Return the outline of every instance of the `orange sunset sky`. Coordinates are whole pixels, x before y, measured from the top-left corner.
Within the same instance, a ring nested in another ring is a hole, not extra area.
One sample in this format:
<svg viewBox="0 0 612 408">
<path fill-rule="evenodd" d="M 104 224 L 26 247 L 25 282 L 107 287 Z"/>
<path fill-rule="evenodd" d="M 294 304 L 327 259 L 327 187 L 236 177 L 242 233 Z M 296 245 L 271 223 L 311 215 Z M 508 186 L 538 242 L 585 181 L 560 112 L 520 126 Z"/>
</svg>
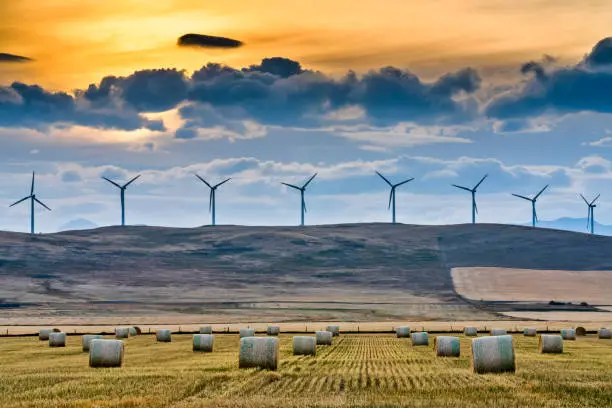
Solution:
<svg viewBox="0 0 612 408">
<path fill-rule="evenodd" d="M 361 71 L 386 65 L 408 68 L 421 75 L 437 75 L 448 70 L 470 65 L 482 68 L 512 67 L 546 53 L 567 61 L 577 60 L 600 39 L 609 34 L 612 10 L 607 0 L 382 0 L 312 0 L 305 2 L 291 2 L 275 0 L 250 1 L 170 0 L 88 0 L 76 1 L 2 0 L 0 19 L 0 51 L 35 59 L 28 64 L 0 64 L 0 83 L 6 84 L 16 80 L 39 84 L 47 88 L 67 90 L 84 87 L 99 80 L 106 75 L 127 75 L 138 69 L 172 67 L 193 71 L 209 61 L 226 63 L 236 67 L 256 63 L 264 57 L 281 56 L 298 60 L 308 67 L 329 72 Z M 245 43 L 242 48 L 220 50 L 181 48 L 176 45 L 177 37 L 190 32 L 234 38 Z"/>
</svg>

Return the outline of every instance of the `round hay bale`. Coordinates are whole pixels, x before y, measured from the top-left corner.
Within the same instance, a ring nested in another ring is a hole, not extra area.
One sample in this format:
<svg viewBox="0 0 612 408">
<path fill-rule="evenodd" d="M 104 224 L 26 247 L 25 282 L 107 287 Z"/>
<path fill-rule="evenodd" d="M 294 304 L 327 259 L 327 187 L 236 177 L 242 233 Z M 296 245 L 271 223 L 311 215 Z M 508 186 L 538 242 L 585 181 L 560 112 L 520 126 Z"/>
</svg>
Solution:
<svg viewBox="0 0 612 408">
<path fill-rule="evenodd" d="M 120 340 L 114 340 L 92 339 L 89 344 L 89 366 L 94 368 L 105 367 L 121 367 L 124 356 L 124 343 Z"/>
<path fill-rule="evenodd" d="M 612 330 L 611 330 L 608 328 L 600 328 L 598 331 L 598 338 L 601 339 L 612 339 Z"/>
<path fill-rule="evenodd" d="M 334 337 L 339 336 L 339 326 L 335 325 L 329 325 L 331 326 L 327 326 L 326 331 L 331 332 Z"/>
<path fill-rule="evenodd" d="M 169 329 L 158 329 L 156 332 L 156 340 L 159 342 L 171 342 L 171 330 Z"/>
<path fill-rule="evenodd" d="M 498 336 L 484 337 L 477 338 L 472 340 L 472 363 L 473 371 L 480 374 L 485 373 L 515 372 L 515 356 L 512 336 L 508 335 L 502 335 Z"/>
<path fill-rule="evenodd" d="M 537 333 L 537 329 L 532 327 L 528 328 L 524 328 L 523 332 L 525 337 L 535 337 Z"/>
<path fill-rule="evenodd" d="M 539 340 L 538 349 L 540 353 L 563 353 L 563 340 L 562 336 L 558 335 L 549 335 L 543 334 L 539 336 Z"/>
<path fill-rule="evenodd" d="M 255 331 L 254 329 L 242 328 L 239 331 L 239 337 L 242 338 L 247 337 L 251 337 L 255 336 Z"/>
<path fill-rule="evenodd" d="M 478 333 L 478 331 L 477 327 L 471 326 L 464 328 L 464 332 L 465 336 L 470 337 L 476 337 Z"/>
<path fill-rule="evenodd" d="M 126 338 L 130 337 L 129 336 L 129 328 L 116 328 L 115 331 L 115 337 L 119 339 Z"/>
<path fill-rule="evenodd" d="M 52 347 L 65 347 L 66 345 L 66 333 L 59 332 L 51 332 L 49 335 L 49 346 Z"/>
<path fill-rule="evenodd" d="M 576 340 L 576 330 L 574 329 L 562 329 L 561 332 L 561 337 L 565 340 Z"/>
<path fill-rule="evenodd" d="M 587 333 L 585 328 L 580 326 L 575 329 L 577 337 L 578 336 L 586 336 Z"/>
<path fill-rule="evenodd" d="M 396 329 L 396 332 L 397 338 L 409 338 L 411 333 L 411 329 L 409 327 L 405 326 L 401 326 Z"/>
<path fill-rule="evenodd" d="M 438 336 L 434 338 L 434 348 L 438 357 L 460 357 L 460 341 L 458 337 L 450 336 Z"/>
<path fill-rule="evenodd" d="M 85 352 L 89 352 L 91 339 L 92 340 L 97 339 L 101 339 L 104 337 L 101 335 L 83 335 L 82 338 L 82 351 Z"/>
<path fill-rule="evenodd" d="M 268 326 L 267 329 L 267 335 L 270 336 L 278 336 L 280 333 L 280 327 L 278 326 Z"/>
<path fill-rule="evenodd" d="M 41 329 L 39 332 L 39 340 L 42 341 L 48 341 L 49 339 L 49 335 L 54 332 L 56 333 L 60 332 L 60 330 L 56 328 L 47 328 L 45 329 Z"/>
<path fill-rule="evenodd" d="M 279 357 L 279 341 L 277 338 L 261 337 L 245 337 L 240 340 L 239 363 L 239 368 L 253 368 L 251 367 L 262 368 L 272 370 L 276 370 L 278 365 Z"/>
<path fill-rule="evenodd" d="M 316 355 L 316 338 L 311 336 L 293 336 L 293 355 Z"/>
<path fill-rule="evenodd" d="M 412 346 L 428 346 L 429 342 L 428 341 L 428 333 L 424 332 L 413 332 L 415 333 L 411 333 L 411 336 Z"/>
<path fill-rule="evenodd" d="M 136 328 L 137 327 L 129 327 L 128 329 L 130 338 L 131 337 L 136 336 L 139 334 Z"/>
<path fill-rule="evenodd" d="M 492 328 L 490 331 L 490 335 L 493 336 L 500 336 L 507 335 L 507 333 L 506 329 L 500 328 Z"/>
<path fill-rule="evenodd" d="M 213 346 L 214 336 L 211 334 L 194 334 L 193 337 L 193 351 L 208 352 L 213 352 Z"/>
<path fill-rule="evenodd" d="M 328 331 L 317 331 L 315 332 L 316 344 L 319 345 L 332 345 L 333 333 L 332 333 Z"/>
<path fill-rule="evenodd" d="M 210 326 L 204 326 L 200 327 L 200 331 L 199 329 L 200 334 L 213 334 L 212 326 L 208 325 Z"/>
</svg>

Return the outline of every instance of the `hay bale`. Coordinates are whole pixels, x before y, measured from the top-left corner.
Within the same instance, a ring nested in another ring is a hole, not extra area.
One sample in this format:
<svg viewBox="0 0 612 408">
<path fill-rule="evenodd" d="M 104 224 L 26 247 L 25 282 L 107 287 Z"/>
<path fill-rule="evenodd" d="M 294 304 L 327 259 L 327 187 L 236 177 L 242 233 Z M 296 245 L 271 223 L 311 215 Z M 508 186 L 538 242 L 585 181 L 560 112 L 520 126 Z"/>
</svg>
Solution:
<svg viewBox="0 0 612 408">
<path fill-rule="evenodd" d="M 156 332 L 156 340 L 159 342 L 171 342 L 171 330 L 169 329 L 158 329 Z"/>
<path fill-rule="evenodd" d="M 240 340 L 239 363 L 239 368 L 253 368 L 251 367 L 262 368 L 272 370 L 276 370 L 278 365 L 279 357 L 279 341 L 277 338 L 261 337 L 245 337 Z"/>
<path fill-rule="evenodd" d="M 204 326 L 200 327 L 200 331 L 199 329 L 200 334 L 213 334 L 212 326 L 208 325 L 210 326 Z"/>
<path fill-rule="evenodd" d="M 525 337 L 535 337 L 537 333 L 537 329 L 532 327 L 528 328 L 524 328 L 523 332 Z"/>
<path fill-rule="evenodd" d="M 434 348 L 438 357 L 460 357 L 460 341 L 458 337 L 450 336 L 436 336 L 434 339 Z"/>
<path fill-rule="evenodd" d="M 472 340 L 472 363 L 473 371 L 477 373 L 515 372 L 515 356 L 512 336 L 508 335 L 498 335 L 500 336 L 483 337 L 477 338 Z"/>
<path fill-rule="evenodd" d="M 469 326 L 464 328 L 464 332 L 465 336 L 472 337 L 476 337 L 478 333 L 478 331 L 477 327 L 471 326 Z"/>
<path fill-rule="evenodd" d="M 49 335 L 49 346 L 52 347 L 65 347 L 66 345 L 66 333 L 58 332 L 51 332 Z"/>
<path fill-rule="evenodd" d="M 213 352 L 213 346 L 214 336 L 211 334 L 194 334 L 193 337 L 193 351 L 208 352 Z"/>
<path fill-rule="evenodd" d="M 334 337 L 339 336 L 339 326 L 335 325 L 329 325 L 331 326 L 327 326 L 326 331 L 331 332 Z"/>
<path fill-rule="evenodd" d="M 574 329 L 562 329 L 561 332 L 561 337 L 565 340 L 576 340 L 576 330 Z"/>
<path fill-rule="evenodd" d="M 128 329 L 130 338 L 131 337 L 136 336 L 138 335 L 138 331 L 137 331 L 136 327 L 129 327 Z"/>
<path fill-rule="evenodd" d="M 60 332 L 60 330 L 56 328 L 48 328 L 46 329 L 41 329 L 39 332 L 39 340 L 42 341 L 48 341 L 49 339 L 49 335 L 54 332 L 56 333 Z"/>
<path fill-rule="evenodd" d="M 91 340 L 96 339 L 101 339 L 104 337 L 101 335 L 83 335 L 82 338 L 82 351 L 85 352 L 89 352 Z"/>
<path fill-rule="evenodd" d="M 600 328 L 598 331 L 598 338 L 601 339 L 612 339 L 612 330 L 611 330 L 608 328 Z"/>
<path fill-rule="evenodd" d="M 293 355 L 316 355 L 316 346 L 317 342 L 315 337 L 309 336 L 293 336 Z"/>
<path fill-rule="evenodd" d="M 255 336 L 255 331 L 254 329 L 242 328 L 239 331 L 239 337 L 242 338 L 247 337 L 251 337 Z"/>
<path fill-rule="evenodd" d="M 577 337 L 578 336 L 586 336 L 587 333 L 585 328 L 580 326 L 575 329 Z"/>
<path fill-rule="evenodd" d="M 317 331 L 315 332 L 316 344 L 319 345 L 332 345 L 333 333 L 328 331 Z"/>
<path fill-rule="evenodd" d="M 506 329 L 498 328 L 492 328 L 490 331 L 490 335 L 493 336 L 500 336 L 507 335 L 507 333 Z"/>
<path fill-rule="evenodd" d="M 115 331 L 115 336 L 117 339 L 128 338 L 129 336 L 129 328 L 116 328 Z"/>
<path fill-rule="evenodd" d="M 94 368 L 103 367 L 121 367 L 124 356 L 124 343 L 120 340 L 114 340 L 92 339 L 89 344 L 89 366 Z"/>
<path fill-rule="evenodd" d="M 406 338 L 410 337 L 411 331 L 409 327 L 405 326 L 401 326 L 396 329 L 396 334 L 398 338 Z"/>
<path fill-rule="evenodd" d="M 278 336 L 280 333 L 280 327 L 278 326 L 268 326 L 267 329 L 267 335 L 270 336 Z"/>
<path fill-rule="evenodd" d="M 429 342 L 428 341 L 428 333 L 424 332 L 413 332 L 415 333 L 411 333 L 411 336 L 412 346 L 428 346 Z"/>
<path fill-rule="evenodd" d="M 558 335 L 547 335 L 543 334 L 539 336 L 539 340 L 538 349 L 540 353 L 563 353 L 563 340 L 562 336 Z"/>
</svg>

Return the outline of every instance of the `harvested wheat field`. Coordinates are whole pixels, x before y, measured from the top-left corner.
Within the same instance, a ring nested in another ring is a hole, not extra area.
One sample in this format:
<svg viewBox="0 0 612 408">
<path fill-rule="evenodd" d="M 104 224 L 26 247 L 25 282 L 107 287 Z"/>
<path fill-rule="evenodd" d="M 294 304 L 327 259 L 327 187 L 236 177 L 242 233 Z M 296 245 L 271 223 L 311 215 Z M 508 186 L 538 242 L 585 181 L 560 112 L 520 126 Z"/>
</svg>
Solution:
<svg viewBox="0 0 612 408">
<path fill-rule="evenodd" d="M 592 335 L 564 344 L 564 353 L 559 355 L 539 355 L 537 338 L 514 337 L 517 370 L 515 374 L 473 374 L 471 367 L 471 339 L 461 336 L 461 358 L 437 358 L 431 347 L 412 347 L 409 339 L 399 339 L 393 334 L 342 335 L 334 339 L 333 346 L 319 346 L 316 356 L 292 356 L 292 335 L 280 334 L 280 362 L 277 371 L 238 368 L 239 336 L 215 334 L 214 353 L 193 353 L 191 335 L 174 335 L 171 343 L 157 343 L 153 334 L 126 339 L 124 364 L 122 368 L 93 369 L 88 367 L 88 355 L 81 352 L 81 336 L 68 336 L 67 348 L 55 349 L 34 337 L 0 338 L 0 391 L 2 407 L 254 407 L 269 406 L 273 407 L 396 406 L 448 407 L 469 404 L 473 407 L 517 406 L 524 407 L 612 407 L 612 340 L 598 340 Z"/>
</svg>

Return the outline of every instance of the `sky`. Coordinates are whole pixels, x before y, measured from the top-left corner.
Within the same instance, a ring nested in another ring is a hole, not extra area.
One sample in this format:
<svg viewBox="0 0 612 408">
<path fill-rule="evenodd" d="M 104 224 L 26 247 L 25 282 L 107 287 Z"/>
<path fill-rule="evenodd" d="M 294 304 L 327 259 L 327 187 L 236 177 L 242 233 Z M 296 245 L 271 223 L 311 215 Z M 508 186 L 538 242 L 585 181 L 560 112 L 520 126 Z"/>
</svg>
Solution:
<svg viewBox="0 0 612 408">
<path fill-rule="evenodd" d="M 120 223 L 119 191 L 102 177 L 123 183 L 140 173 L 141 177 L 127 189 L 126 215 L 127 223 L 187 227 L 210 224 L 208 187 L 195 177 L 195 172 L 212 184 L 232 178 L 217 191 L 217 224 L 292 225 L 299 223 L 300 194 L 279 183 L 301 184 L 317 172 L 306 193 L 306 224 L 390 221 L 388 185 L 374 173 L 378 170 L 394 183 L 415 178 L 397 189 L 397 221 L 424 225 L 470 222 L 471 216 L 470 194 L 450 185 L 472 186 L 488 173 L 478 192 L 478 222 L 527 223 L 531 217 L 531 204 L 510 194 L 533 195 L 550 184 L 537 203 L 540 220 L 588 215 L 579 193 L 590 199 L 602 193 L 595 215 L 598 222 L 612 224 L 608 189 L 612 184 L 612 38 L 612 4 L 598 0 L 459 0 L 318 1 L 290 3 L 273 0 L 253 1 L 161 0 L 56 1 L 15 0 L 3 2 L 0 17 L 0 230 L 29 231 L 29 205 L 8 206 L 29 194 L 32 171 L 36 172 L 36 196 L 53 210 L 36 209 L 36 232 L 54 232 L 79 219 L 99 226 Z"/>
</svg>

